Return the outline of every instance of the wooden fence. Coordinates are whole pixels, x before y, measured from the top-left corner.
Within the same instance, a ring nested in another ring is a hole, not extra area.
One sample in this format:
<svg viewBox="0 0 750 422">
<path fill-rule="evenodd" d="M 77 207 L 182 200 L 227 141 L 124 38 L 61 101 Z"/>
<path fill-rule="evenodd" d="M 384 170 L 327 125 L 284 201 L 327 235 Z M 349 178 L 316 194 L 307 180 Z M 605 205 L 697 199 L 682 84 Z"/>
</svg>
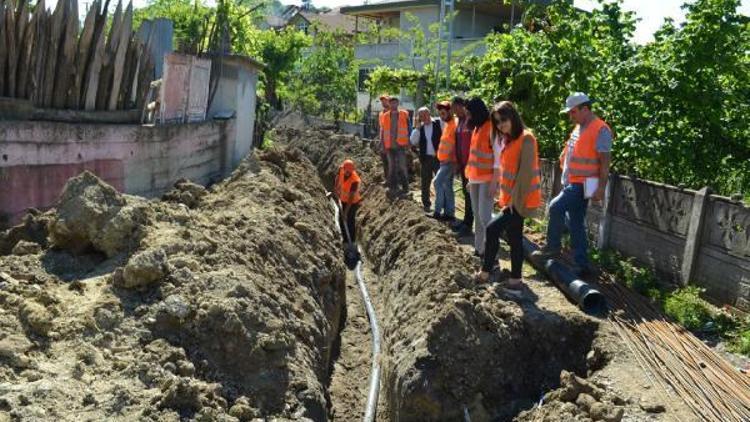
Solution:
<svg viewBox="0 0 750 422">
<path fill-rule="evenodd" d="M 120 1 L 108 27 L 107 9 L 111 0 L 96 0 L 92 3 L 81 29 L 77 0 L 59 0 L 53 12 L 48 11 L 43 0 L 39 0 L 33 8 L 28 0 L 0 0 L 0 96 L 30 100 L 34 107 L 79 110 L 119 110 L 140 108 L 153 74 L 152 58 L 148 52 L 150 40 L 140 41 L 134 36 L 132 24 L 133 8 L 131 2 L 124 10 Z"/>
<path fill-rule="evenodd" d="M 646 264 L 680 284 L 690 283 L 705 288 L 707 297 L 717 304 L 730 304 L 740 309 L 750 311 L 750 209 L 742 203 L 722 196 L 712 195 L 707 188 L 696 191 L 613 174 L 607 188 L 606 199 L 600 204 L 590 203 L 587 222 L 590 236 L 600 248 L 611 248 Z M 547 203 L 560 191 L 560 169 L 556 161 L 542 161 L 543 178 L 542 183 L 543 195 Z"/>
</svg>

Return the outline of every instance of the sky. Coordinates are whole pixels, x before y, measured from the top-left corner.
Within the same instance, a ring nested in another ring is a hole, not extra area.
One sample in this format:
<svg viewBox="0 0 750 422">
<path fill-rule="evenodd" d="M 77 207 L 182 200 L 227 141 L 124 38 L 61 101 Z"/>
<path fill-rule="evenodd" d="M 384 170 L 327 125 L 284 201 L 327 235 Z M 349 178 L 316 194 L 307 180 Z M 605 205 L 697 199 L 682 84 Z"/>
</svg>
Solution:
<svg viewBox="0 0 750 422">
<path fill-rule="evenodd" d="M 653 34 L 662 24 L 665 18 L 672 18 L 678 24 L 684 21 L 684 12 L 680 7 L 686 0 L 623 0 L 624 9 L 636 12 L 636 16 L 640 19 L 637 23 L 634 39 L 635 42 L 642 44 L 653 40 Z M 345 5 L 356 5 L 363 4 L 363 0 L 313 0 L 313 4 L 318 7 L 326 6 L 332 8 Z M 574 0 L 574 4 L 581 9 L 590 10 L 598 5 L 597 0 Z M 750 16 L 750 0 L 741 0 L 740 13 Z M 133 0 L 135 8 L 144 6 L 149 2 L 146 0 Z M 301 4 L 300 0 L 280 0 L 285 4 Z M 92 0 L 79 0 L 79 9 L 84 10 L 84 5 Z M 56 4 L 57 0 L 44 0 L 48 6 Z M 117 2 L 110 0 L 113 4 Z"/>
</svg>

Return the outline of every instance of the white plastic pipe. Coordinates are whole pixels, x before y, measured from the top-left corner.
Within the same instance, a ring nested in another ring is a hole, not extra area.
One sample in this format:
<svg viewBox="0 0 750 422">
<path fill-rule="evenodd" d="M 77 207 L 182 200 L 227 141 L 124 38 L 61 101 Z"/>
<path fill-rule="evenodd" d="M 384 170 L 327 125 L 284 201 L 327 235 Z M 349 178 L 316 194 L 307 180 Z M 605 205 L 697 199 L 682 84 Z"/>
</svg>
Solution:
<svg viewBox="0 0 750 422">
<path fill-rule="evenodd" d="M 360 260 L 355 267 L 355 274 L 359 289 L 363 300 L 370 325 L 372 340 L 371 370 L 368 396 L 364 414 L 363 421 L 368 422 L 374 422 L 376 418 L 380 384 L 380 355 L 381 349 L 380 332 L 374 307 L 372 304 L 361 269 L 362 264 Z M 337 228 L 339 224 L 340 202 L 331 200 L 334 210 L 334 217 Z M 349 244 L 351 238 L 345 223 L 344 225 L 345 233 Z"/>
</svg>

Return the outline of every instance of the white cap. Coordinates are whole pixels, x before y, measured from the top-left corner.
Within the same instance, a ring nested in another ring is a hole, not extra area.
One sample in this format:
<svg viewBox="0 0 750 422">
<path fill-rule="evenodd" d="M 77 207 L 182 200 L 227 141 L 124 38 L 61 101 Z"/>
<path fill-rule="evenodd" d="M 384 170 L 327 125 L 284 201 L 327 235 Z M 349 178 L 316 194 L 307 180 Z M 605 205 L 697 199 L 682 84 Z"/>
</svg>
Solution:
<svg viewBox="0 0 750 422">
<path fill-rule="evenodd" d="M 587 94 L 580 92 L 576 92 L 566 98 L 565 107 L 560 113 L 567 113 L 572 109 L 580 105 L 588 102 L 592 102 L 592 101 Z"/>
</svg>

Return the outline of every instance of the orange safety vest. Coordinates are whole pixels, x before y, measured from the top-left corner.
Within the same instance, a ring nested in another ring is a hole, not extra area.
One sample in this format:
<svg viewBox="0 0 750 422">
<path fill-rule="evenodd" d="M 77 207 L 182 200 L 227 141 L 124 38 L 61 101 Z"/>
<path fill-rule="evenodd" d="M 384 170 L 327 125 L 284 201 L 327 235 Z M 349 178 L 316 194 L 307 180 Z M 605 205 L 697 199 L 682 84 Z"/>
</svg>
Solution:
<svg viewBox="0 0 750 422">
<path fill-rule="evenodd" d="M 455 136 L 457 124 L 457 118 L 453 118 L 448 121 L 442 133 L 437 154 L 438 161 L 442 163 L 456 162 L 455 148 L 456 138 Z"/>
<path fill-rule="evenodd" d="M 344 170 L 340 166 L 339 170 L 337 183 L 339 190 L 339 198 L 342 203 L 348 203 L 353 184 L 357 182 L 357 189 L 354 193 L 354 198 L 351 204 L 358 204 L 361 200 L 360 192 L 361 180 L 355 170 L 348 179 L 344 177 Z"/>
<path fill-rule="evenodd" d="M 381 130 L 383 130 L 385 123 L 386 115 L 387 115 L 389 111 L 386 110 L 382 110 L 384 111 L 381 111 L 378 118 L 379 120 L 379 126 Z"/>
<path fill-rule="evenodd" d="M 493 175 L 494 156 L 490 138 L 491 136 L 491 119 L 488 119 L 482 126 L 473 130 L 471 138 L 469 157 L 465 170 L 465 176 L 472 181 L 487 182 L 491 182 Z"/>
<path fill-rule="evenodd" d="M 596 117 L 583 132 L 579 133 L 579 137 L 570 156 L 570 162 L 567 163 L 569 183 L 584 183 L 586 178 L 591 177 L 598 177 L 600 174 L 600 164 L 596 147 L 596 139 L 601 129 L 605 127 L 611 130 L 607 124 L 601 119 Z M 567 151 L 569 147 L 570 135 L 564 146 L 560 156 L 560 164 L 561 168 L 565 168 L 565 162 L 568 156 Z M 579 129 L 578 125 L 575 129 Z"/>
<path fill-rule="evenodd" d="M 408 147 L 409 143 L 408 128 L 408 112 L 405 110 L 398 110 L 398 122 L 396 143 L 402 147 Z M 391 131 L 391 112 L 388 112 L 383 119 L 383 140 L 385 148 L 389 150 L 392 146 Z"/>
<path fill-rule="evenodd" d="M 525 208 L 534 209 L 541 206 L 541 174 L 538 155 L 538 146 L 537 141 L 533 134 L 529 131 L 524 131 L 519 137 L 506 145 L 501 154 L 500 173 L 500 196 L 497 204 L 503 207 L 511 204 L 511 193 L 516 181 L 517 176 L 520 163 L 520 157 L 523 144 L 528 138 L 533 142 L 534 160 L 533 176 L 531 181 L 530 190 L 525 199 Z"/>
</svg>

